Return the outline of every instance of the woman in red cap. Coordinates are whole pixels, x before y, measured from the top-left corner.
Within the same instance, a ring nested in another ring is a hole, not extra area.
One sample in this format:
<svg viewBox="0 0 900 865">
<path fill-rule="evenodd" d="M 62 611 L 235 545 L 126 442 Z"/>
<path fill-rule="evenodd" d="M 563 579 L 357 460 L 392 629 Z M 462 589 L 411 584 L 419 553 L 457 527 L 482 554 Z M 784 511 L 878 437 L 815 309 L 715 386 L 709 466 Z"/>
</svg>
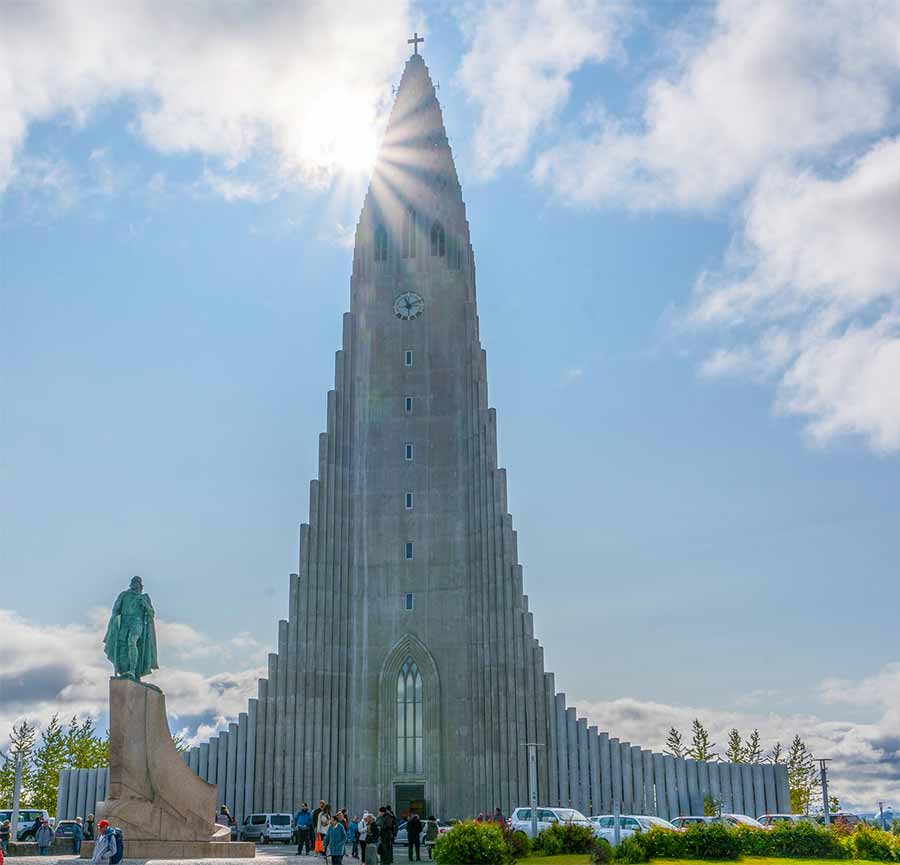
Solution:
<svg viewBox="0 0 900 865">
<path fill-rule="evenodd" d="M 96 865 L 109 865 L 111 859 L 116 852 L 117 841 L 113 830 L 107 820 L 103 819 L 98 824 L 98 833 L 93 852 L 92 862 Z"/>
</svg>

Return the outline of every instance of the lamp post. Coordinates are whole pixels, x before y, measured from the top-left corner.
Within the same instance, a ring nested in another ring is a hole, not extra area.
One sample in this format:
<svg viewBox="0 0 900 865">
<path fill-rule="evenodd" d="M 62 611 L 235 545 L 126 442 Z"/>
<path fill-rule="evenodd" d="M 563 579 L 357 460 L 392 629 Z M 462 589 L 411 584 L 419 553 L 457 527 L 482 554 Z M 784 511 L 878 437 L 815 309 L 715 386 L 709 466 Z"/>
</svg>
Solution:
<svg viewBox="0 0 900 865">
<path fill-rule="evenodd" d="M 526 745 L 528 749 L 529 783 L 529 799 L 531 819 L 531 837 L 533 841 L 537 836 L 538 781 L 537 778 L 537 747 L 543 747 L 543 743 L 527 742 Z"/>
<path fill-rule="evenodd" d="M 831 758 L 819 758 L 820 773 L 823 802 L 823 817 L 826 828 L 830 825 L 830 808 L 828 796 L 827 777 L 827 763 Z"/>
<path fill-rule="evenodd" d="M 22 781 L 23 763 L 21 752 L 16 752 L 16 758 L 12 807 L 11 820 L 11 841 L 18 841 L 18 828 Z M 0 756 L 9 761 L 10 757 L 0 751 Z"/>
</svg>

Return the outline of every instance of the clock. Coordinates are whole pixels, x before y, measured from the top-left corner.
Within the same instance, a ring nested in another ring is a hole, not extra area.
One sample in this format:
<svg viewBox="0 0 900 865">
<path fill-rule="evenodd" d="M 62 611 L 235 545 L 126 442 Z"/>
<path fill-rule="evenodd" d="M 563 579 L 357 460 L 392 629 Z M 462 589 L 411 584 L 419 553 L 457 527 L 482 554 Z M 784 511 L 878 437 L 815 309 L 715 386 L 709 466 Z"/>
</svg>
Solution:
<svg viewBox="0 0 900 865">
<path fill-rule="evenodd" d="M 408 291 L 399 295 L 394 301 L 393 308 L 395 315 L 402 320 L 411 320 L 417 318 L 424 310 L 424 299 L 415 292 Z"/>
</svg>

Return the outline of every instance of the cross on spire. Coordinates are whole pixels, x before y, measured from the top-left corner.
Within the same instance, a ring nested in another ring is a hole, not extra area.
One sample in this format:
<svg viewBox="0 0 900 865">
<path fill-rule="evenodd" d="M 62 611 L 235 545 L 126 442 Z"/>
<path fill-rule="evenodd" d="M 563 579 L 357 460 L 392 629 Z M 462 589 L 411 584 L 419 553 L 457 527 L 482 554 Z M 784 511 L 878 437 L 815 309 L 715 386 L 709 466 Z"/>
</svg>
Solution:
<svg viewBox="0 0 900 865">
<path fill-rule="evenodd" d="M 424 37 L 419 37 L 417 32 L 414 32 L 414 37 L 407 40 L 408 44 L 414 44 L 414 54 L 418 56 L 418 44 L 425 41 Z"/>
</svg>

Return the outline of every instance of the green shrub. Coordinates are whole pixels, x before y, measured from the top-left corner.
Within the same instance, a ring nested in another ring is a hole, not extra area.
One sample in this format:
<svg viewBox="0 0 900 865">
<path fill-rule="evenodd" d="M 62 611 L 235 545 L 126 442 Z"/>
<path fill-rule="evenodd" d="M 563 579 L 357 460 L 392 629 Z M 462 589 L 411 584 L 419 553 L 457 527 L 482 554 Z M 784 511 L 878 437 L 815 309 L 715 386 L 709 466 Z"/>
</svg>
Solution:
<svg viewBox="0 0 900 865">
<path fill-rule="evenodd" d="M 538 834 L 537 838 L 532 843 L 532 850 L 537 855 L 553 855 L 590 853 L 597 842 L 592 828 L 572 823 L 556 823 Z"/>
<path fill-rule="evenodd" d="M 626 865 L 636 865 L 648 862 L 651 858 L 650 853 L 645 844 L 643 833 L 638 832 L 629 837 L 623 838 L 619 845 L 615 850 L 615 860 Z"/>
<path fill-rule="evenodd" d="M 895 835 L 900 835 L 900 818 L 895 817 L 892 821 L 891 826 L 891 832 Z"/>
<path fill-rule="evenodd" d="M 689 827 L 687 831 L 683 833 L 684 843 L 684 849 L 683 858 L 696 859 L 718 859 L 729 860 L 738 859 L 742 853 L 741 843 L 738 833 L 719 823 L 701 823 Z"/>
<path fill-rule="evenodd" d="M 742 853 L 749 856 L 822 858 L 845 858 L 849 855 L 840 837 L 837 833 L 807 822 L 795 823 L 777 823 L 771 830 L 764 831 L 744 826 L 737 828 L 736 833 Z"/>
<path fill-rule="evenodd" d="M 504 839 L 509 855 L 512 860 L 517 860 L 526 858 L 529 854 L 531 849 L 531 842 L 527 835 L 521 831 L 514 831 L 504 824 L 501 826 Z"/>
<path fill-rule="evenodd" d="M 893 861 L 900 858 L 900 847 L 888 832 L 867 826 L 859 826 L 853 834 L 847 841 L 847 845 L 853 858 L 883 861 Z"/>
<path fill-rule="evenodd" d="M 438 837 L 434 847 L 434 861 L 440 865 L 505 865 L 513 861 L 501 829 L 496 823 L 463 822 L 457 824 L 448 832 Z"/>
<path fill-rule="evenodd" d="M 599 839 L 595 843 L 591 852 L 591 859 L 592 865 L 606 865 L 614 861 L 615 855 L 612 846 L 604 839 Z"/>
</svg>

